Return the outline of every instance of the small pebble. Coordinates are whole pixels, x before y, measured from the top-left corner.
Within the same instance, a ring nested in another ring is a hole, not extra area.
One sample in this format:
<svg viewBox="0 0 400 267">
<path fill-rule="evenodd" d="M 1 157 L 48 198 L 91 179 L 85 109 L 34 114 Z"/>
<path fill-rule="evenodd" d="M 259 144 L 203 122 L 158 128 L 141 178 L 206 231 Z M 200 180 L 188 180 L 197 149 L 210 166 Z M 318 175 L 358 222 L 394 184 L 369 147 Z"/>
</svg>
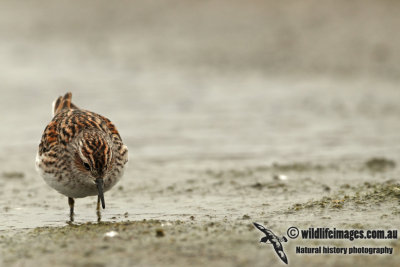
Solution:
<svg viewBox="0 0 400 267">
<path fill-rule="evenodd" d="M 165 235 L 164 230 L 162 229 L 156 229 L 156 237 L 164 237 Z"/>
<path fill-rule="evenodd" d="M 105 239 L 106 238 L 113 238 L 119 235 L 118 232 L 114 231 L 111 231 L 104 234 Z"/>
<path fill-rule="evenodd" d="M 281 174 L 278 175 L 275 175 L 273 176 L 274 180 L 285 181 L 289 178 L 285 175 Z"/>
</svg>

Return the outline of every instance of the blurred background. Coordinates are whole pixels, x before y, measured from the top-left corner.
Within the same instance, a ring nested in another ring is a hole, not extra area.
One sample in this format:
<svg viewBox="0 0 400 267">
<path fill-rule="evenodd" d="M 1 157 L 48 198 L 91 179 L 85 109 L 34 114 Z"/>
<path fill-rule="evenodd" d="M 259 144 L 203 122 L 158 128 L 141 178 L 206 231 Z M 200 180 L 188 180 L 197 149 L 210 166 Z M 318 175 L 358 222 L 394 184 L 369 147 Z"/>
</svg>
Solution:
<svg viewBox="0 0 400 267">
<path fill-rule="evenodd" d="M 0 0 L 0 168 L 3 172 L 22 171 L 29 182 L 38 186 L 32 196 L 47 188 L 34 169 L 34 160 L 43 130 L 51 118 L 51 102 L 66 91 L 73 92 L 73 102 L 78 106 L 105 115 L 115 123 L 130 151 L 130 166 L 124 184 L 139 189 L 144 181 L 172 183 L 192 176 L 181 173 L 184 168 L 205 170 L 219 166 L 260 166 L 278 162 L 302 162 L 362 161 L 371 157 L 385 157 L 398 160 L 400 145 L 400 91 L 398 87 L 400 79 L 400 2 L 395 0 L 275 1 L 18 1 Z M 60 195 L 59 208 L 64 209 L 65 204 Z M 54 190 L 48 197 L 59 196 Z M 166 170 L 173 165 L 176 169 Z"/>
<path fill-rule="evenodd" d="M 51 118 L 51 103 L 57 96 L 72 91 L 74 101 L 78 106 L 101 113 L 114 121 L 131 150 L 130 156 L 139 159 L 209 159 L 256 158 L 271 162 L 283 158 L 336 157 L 371 154 L 398 153 L 400 127 L 398 122 L 400 94 L 398 88 L 400 69 L 400 40 L 398 32 L 400 25 L 400 2 L 391 0 L 313 1 L 116 1 L 2 1 L 0 3 L 0 125 L 0 149 L 7 152 L 6 158 L 13 157 L 19 149 L 32 160 L 43 129 Z"/>
</svg>

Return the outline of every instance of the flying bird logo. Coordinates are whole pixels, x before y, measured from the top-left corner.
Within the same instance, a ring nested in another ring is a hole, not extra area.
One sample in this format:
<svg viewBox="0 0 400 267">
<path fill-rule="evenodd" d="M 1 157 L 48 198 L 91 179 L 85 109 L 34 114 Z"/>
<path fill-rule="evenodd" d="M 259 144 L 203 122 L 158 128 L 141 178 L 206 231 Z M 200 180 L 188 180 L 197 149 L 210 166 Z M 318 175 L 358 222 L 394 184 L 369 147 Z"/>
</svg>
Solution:
<svg viewBox="0 0 400 267">
<path fill-rule="evenodd" d="M 286 255 L 283 250 L 283 246 L 282 246 L 281 242 L 286 242 L 288 241 L 286 237 L 282 235 L 282 238 L 277 237 L 272 231 L 266 228 L 260 224 L 253 222 L 254 226 L 266 235 L 262 238 L 261 238 L 260 242 L 271 244 L 272 244 L 276 252 L 279 257 L 284 263 L 288 264 L 288 260 Z"/>
</svg>

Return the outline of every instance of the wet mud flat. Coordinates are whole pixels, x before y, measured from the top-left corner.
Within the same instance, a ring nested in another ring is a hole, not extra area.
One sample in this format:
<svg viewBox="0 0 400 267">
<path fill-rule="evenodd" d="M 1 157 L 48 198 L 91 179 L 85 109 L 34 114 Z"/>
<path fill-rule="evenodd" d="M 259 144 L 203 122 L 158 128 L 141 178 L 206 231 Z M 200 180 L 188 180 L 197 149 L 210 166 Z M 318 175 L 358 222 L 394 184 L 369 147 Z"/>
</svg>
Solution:
<svg viewBox="0 0 400 267">
<path fill-rule="evenodd" d="M 29 266 L 33 264 L 39 264 L 43 266 L 136 266 L 185 266 L 189 264 L 195 266 L 204 266 L 210 264 L 214 266 L 266 266 L 266 258 L 270 266 L 282 266 L 271 245 L 265 244 L 259 244 L 260 234 L 246 221 L 233 223 L 229 222 L 207 223 L 172 221 L 140 221 L 116 223 L 85 224 L 77 226 L 67 226 L 59 228 L 38 228 L 25 233 L 20 233 L 10 238 L 2 238 L 2 244 L 8 246 L 3 252 L 3 264 L 9 266 Z M 315 266 L 322 264 L 329 266 L 351 265 L 355 263 L 367 266 L 374 266 L 381 264 L 388 266 L 395 266 L 399 259 L 399 254 L 389 255 L 296 255 L 294 243 L 284 244 L 284 249 L 288 257 L 290 265 L 297 266 L 304 264 Z M 387 243 L 397 252 L 400 247 L 399 242 Z M 343 247 L 344 242 L 331 242 L 329 246 Z M 116 231 L 117 235 L 113 237 L 106 236 L 111 231 Z M 382 246 L 377 242 L 369 242 L 368 246 Z"/>
<path fill-rule="evenodd" d="M 51 226 L 0 232 L 0 247 L 3 266 L 29 266 L 38 264 L 42 266 L 150 266 L 184 266 L 189 264 L 195 266 L 265 266 L 267 258 L 269 264 L 278 266 L 282 264 L 270 244 L 258 243 L 262 235 L 251 223 L 258 222 L 269 228 L 278 236 L 287 235 L 286 230 L 293 225 L 303 230 L 312 227 L 328 227 L 342 229 L 396 229 L 400 223 L 400 181 L 389 177 L 397 177 L 398 173 L 395 161 L 381 158 L 372 158 L 359 165 L 298 163 L 275 164 L 252 167 L 199 170 L 195 172 L 197 180 L 190 179 L 154 188 L 150 195 L 156 203 L 177 195 L 191 207 L 184 213 L 170 213 L 168 219 L 135 219 L 134 211 L 106 214 L 103 222 L 96 223 L 94 213 L 77 223 L 59 222 L 65 226 Z M 283 246 L 291 265 L 333 266 L 350 265 L 356 262 L 365 266 L 385 265 L 393 267 L 400 259 L 400 240 L 310 240 L 290 239 Z M 296 254 L 296 246 L 321 246 L 344 247 L 389 247 L 394 249 L 394 255 L 318 255 Z M 199 205 L 206 196 L 220 195 L 205 206 Z M 118 189 L 114 197 L 126 197 L 123 189 Z M 343 176 L 335 181 L 324 178 L 339 175 Z M 20 179 L 8 173 L 8 179 Z M 67 208 L 65 208 L 63 220 L 67 218 Z M 161 217 L 161 213 L 150 215 Z M 221 200 L 227 201 L 222 205 Z"/>
</svg>

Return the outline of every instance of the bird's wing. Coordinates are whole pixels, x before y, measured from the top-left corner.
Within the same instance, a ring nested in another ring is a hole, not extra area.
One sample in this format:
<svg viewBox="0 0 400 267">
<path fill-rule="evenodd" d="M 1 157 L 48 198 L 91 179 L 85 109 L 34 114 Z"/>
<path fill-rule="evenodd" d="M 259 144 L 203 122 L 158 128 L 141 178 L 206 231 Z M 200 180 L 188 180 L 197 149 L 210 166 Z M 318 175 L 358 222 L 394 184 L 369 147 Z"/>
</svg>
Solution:
<svg viewBox="0 0 400 267">
<path fill-rule="evenodd" d="M 258 223 L 254 223 L 253 221 L 253 223 L 258 230 L 259 230 L 271 238 L 275 238 L 277 236 L 272 231 L 266 228 L 260 224 Z"/>
<path fill-rule="evenodd" d="M 57 150 L 60 143 L 65 145 L 68 140 L 61 138 L 65 135 L 71 136 L 76 134 L 76 130 L 74 133 L 71 133 L 71 127 L 64 127 L 65 129 L 63 133 L 59 130 L 61 129 L 60 125 L 66 118 L 66 116 L 62 116 L 59 114 L 66 111 L 79 110 L 79 108 L 71 102 L 72 94 L 69 92 L 62 96 L 58 97 L 53 103 L 52 111 L 53 115 L 52 121 L 48 124 L 43 133 L 39 147 L 39 157 L 44 153 Z"/>
<path fill-rule="evenodd" d="M 283 248 L 280 242 L 278 241 L 274 242 L 273 241 L 273 245 L 276 252 L 280 259 L 287 264 L 288 264 L 288 260 L 286 255 L 283 250 Z"/>
<path fill-rule="evenodd" d="M 57 121 L 54 121 L 54 120 L 49 123 L 45 129 L 43 134 L 41 140 L 39 147 L 39 154 L 40 156 L 44 153 L 49 151 L 58 146 L 58 140 Z"/>
<path fill-rule="evenodd" d="M 114 125 L 106 118 L 96 113 L 80 109 L 67 109 L 57 113 L 47 126 L 43 133 L 39 149 L 41 153 L 51 150 L 52 147 L 59 145 L 65 146 L 84 129 L 95 128 L 108 134 L 118 150 L 125 150 L 120 136 Z"/>
<path fill-rule="evenodd" d="M 254 226 L 261 231 L 266 234 L 270 234 L 267 232 L 270 231 L 263 226 L 262 225 L 255 222 L 253 222 Z"/>
<path fill-rule="evenodd" d="M 71 102 L 72 94 L 69 92 L 62 96 L 58 97 L 53 103 L 53 115 L 55 116 L 62 112 L 69 111 L 67 115 L 73 119 L 72 123 L 76 123 L 78 128 L 83 128 L 79 126 L 83 126 L 85 128 L 93 127 L 101 129 L 109 133 L 114 143 L 122 143 L 119 133 L 114 125 L 110 120 L 103 116 L 90 111 L 84 110 L 79 109 L 76 105 Z M 81 129 L 76 129 L 75 133 Z M 78 110 L 74 112 L 70 110 Z M 84 116 L 81 115 L 84 114 Z"/>
<path fill-rule="evenodd" d="M 270 237 L 271 238 L 277 238 L 275 234 L 270 230 L 259 224 L 254 222 L 253 224 L 261 231 L 266 234 L 266 236 Z"/>
</svg>

